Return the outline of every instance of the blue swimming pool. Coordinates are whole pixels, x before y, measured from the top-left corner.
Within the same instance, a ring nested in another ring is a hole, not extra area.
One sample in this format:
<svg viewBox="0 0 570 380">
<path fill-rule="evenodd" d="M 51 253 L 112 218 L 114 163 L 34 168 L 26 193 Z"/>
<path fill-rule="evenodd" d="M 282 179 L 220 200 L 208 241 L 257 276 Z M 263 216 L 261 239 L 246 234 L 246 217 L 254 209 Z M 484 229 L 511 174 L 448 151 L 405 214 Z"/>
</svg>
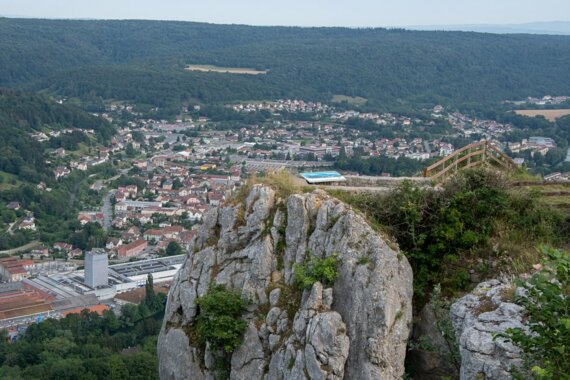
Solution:
<svg viewBox="0 0 570 380">
<path fill-rule="evenodd" d="M 326 172 L 311 172 L 301 173 L 300 176 L 304 179 L 311 184 L 320 183 L 324 183 L 341 182 L 346 181 L 346 178 L 339 173 L 335 171 L 328 171 Z"/>
<path fill-rule="evenodd" d="M 313 172 L 301 173 L 300 175 L 305 178 L 313 179 L 317 179 L 333 177 L 339 177 L 343 176 L 339 173 L 335 171 L 331 171 L 327 172 Z"/>
</svg>

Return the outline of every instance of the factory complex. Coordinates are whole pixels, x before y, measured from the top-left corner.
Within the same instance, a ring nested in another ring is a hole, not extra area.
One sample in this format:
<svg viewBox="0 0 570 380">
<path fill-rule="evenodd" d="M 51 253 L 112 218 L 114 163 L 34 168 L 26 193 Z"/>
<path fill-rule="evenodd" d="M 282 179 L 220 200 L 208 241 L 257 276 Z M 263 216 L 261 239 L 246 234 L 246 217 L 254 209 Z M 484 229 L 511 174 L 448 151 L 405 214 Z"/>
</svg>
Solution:
<svg viewBox="0 0 570 380">
<path fill-rule="evenodd" d="M 45 275 L 41 274 L 16 281 L 0 284 L 0 329 L 7 329 L 10 335 L 17 335 L 18 331 L 30 324 L 48 318 L 60 318 L 72 312 L 79 312 L 84 309 L 100 313 L 106 310 L 116 307 L 115 296 L 143 287 L 149 274 L 153 276 L 153 283 L 167 283 L 171 281 L 184 262 L 186 255 L 171 256 L 112 265 L 108 265 L 108 259 L 104 251 L 95 250 L 86 253 L 85 265 L 84 269 Z"/>
</svg>

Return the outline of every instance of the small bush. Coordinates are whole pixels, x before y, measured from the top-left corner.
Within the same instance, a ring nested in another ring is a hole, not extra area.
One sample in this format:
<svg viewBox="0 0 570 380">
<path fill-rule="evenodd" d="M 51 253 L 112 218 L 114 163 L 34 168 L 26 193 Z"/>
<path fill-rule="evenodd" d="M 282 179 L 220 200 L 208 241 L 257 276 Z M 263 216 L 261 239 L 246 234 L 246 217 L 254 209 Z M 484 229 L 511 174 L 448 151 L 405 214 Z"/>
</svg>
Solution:
<svg viewBox="0 0 570 380">
<path fill-rule="evenodd" d="M 306 260 L 303 264 L 295 264 L 293 267 L 295 284 L 301 289 L 308 289 L 317 281 L 321 282 L 324 286 L 331 286 L 339 275 L 338 268 L 339 258 L 335 255 L 323 258 L 317 257 L 309 253 Z"/>
<path fill-rule="evenodd" d="M 570 379 L 570 254 L 547 247 L 541 247 L 540 250 L 547 258 L 544 263 L 544 269 L 530 278 L 528 282 L 517 281 L 517 285 L 525 289 L 525 295 L 516 298 L 516 302 L 525 307 L 524 312 L 531 334 L 527 334 L 522 328 L 511 329 L 497 336 L 509 339 L 524 352 L 527 370 L 539 379 Z"/>
<path fill-rule="evenodd" d="M 199 298 L 196 303 L 199 307 L 199 313 L 196 322 L 196 332 L 199 342 L 203 344 L 209 343 L 211 348 L 215 351 L 222 350 L 227 353 L 231 352 L 241 345 L 244 333 L 247 327 L 246 322 L 241 318 L 247 302 L 239 296 L 236 292 L 228 290 L 223 285 L 213 285 L 204 296 Z"/>
<path fill-rule="evenodd" d="M 507 178 L 493 171 L 482 169 L 466 171 L 445 183 L 441 192 L 423 188 L 411 182 L 406 182 L 388 195 L 368 194 L 340 194 L 343 200 L 363 212 L 373 225 L 379 225 L 397 240 L 398 245 L 409 261 L 414 272 L 414 303 L 418 310 L 427 302 L 434 285 L 441 284 L 444 296 L 453 296 L 466 289 L 470 283 L 469 269 L 480 269 L 474 265 L 481 259 L 492 258 L 494 245 L 505 247 L 507 242 L 513 249 L 505 253 L 516 268 L 525 272 L 535 261 L 525 258 L 521 249 L 538 244 L 554 244 L 560 239 L 563 220 L 559 212 L 554 210 L 535 195 L 513 191 L 509 188 Z M 490 268 L 483 268 L 489 275 Z"/>
</svg>

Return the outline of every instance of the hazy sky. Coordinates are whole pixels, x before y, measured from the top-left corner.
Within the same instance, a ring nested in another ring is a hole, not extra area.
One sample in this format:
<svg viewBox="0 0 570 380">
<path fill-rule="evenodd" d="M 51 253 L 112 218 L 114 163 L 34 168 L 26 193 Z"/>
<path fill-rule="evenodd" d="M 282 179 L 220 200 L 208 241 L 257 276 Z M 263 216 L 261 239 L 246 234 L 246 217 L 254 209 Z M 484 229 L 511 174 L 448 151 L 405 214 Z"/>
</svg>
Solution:
<svg viewBox="0 0 570 380">
<path fill-rule="evenodd" d="M 68 18 L 135 19 L 155 19 L 199 21 L 217 23 L 235 23 L 259 25 L 346 26 L 396 26 L 419 25 L 482 24 L 502 24 L 566 20 L 570 19 L 570 0 L 370 0 L 197 0 L 0 0 L 0 15 L 12 17 Z"/>
</svg>

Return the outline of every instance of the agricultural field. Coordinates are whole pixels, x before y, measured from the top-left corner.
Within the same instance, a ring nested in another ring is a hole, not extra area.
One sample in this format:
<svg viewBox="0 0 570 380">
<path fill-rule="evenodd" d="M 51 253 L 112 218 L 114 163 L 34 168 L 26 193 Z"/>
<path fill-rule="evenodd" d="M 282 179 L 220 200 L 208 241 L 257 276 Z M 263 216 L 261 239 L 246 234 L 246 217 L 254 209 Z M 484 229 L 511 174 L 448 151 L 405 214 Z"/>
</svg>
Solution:
<svg viewBox="0 0 570 380">
<path fill-rule="evenodd" d="M 367 101 L 367 99 L 362 97 L 358 97 L 358 96 L 354 97 L 342 95 L 334 95 L 332 99 L 333 104 L 334 103 L 339 103 L 346 102 L 349 104 L 358 106 L 360 105 L 364 105 Z"/>
<path fill-rule="evenodd" d="M 223 73 L 236 74 L 259 75 L 267 74 L 269 70 L 257 70 L 249 68 L 240 68 L 224 67 L 220 67 L 212 65 L 187 65 L 185 70 L 189 71 L 212 72 Z"/>
<path fill-rule="evenodd" d="M 539 116 L 543 116 L 549 121 L 553 122 L 560 118 L 564 116 L 570 115 L 570 109 L 555 109 L 553 110 L 518 110 L 514 111 L 519 115 L 533 117 Z"/>
</svg>

